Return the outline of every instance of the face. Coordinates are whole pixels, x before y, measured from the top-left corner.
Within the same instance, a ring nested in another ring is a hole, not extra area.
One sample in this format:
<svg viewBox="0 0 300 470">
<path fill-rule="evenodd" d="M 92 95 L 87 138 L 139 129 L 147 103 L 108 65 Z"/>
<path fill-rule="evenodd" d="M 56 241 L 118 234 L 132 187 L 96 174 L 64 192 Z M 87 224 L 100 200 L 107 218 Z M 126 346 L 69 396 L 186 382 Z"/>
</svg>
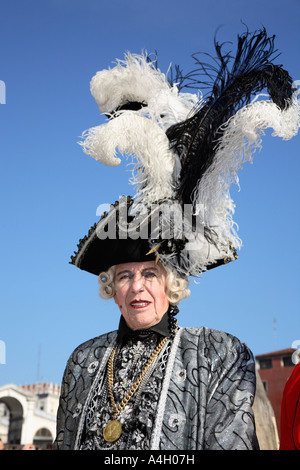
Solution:
<svg viewBox="0 0 300 470">
<path fill-rule="evenodd" d="M 115 276 L 115 294 L 114 298 L 128 326 L 133 330 L 149 328 L 158 323 L 166 312 L 169 306 L 168 300 L 166 296 L 166 273 L 163 267 L 159 264 L 155 265 L 154 261 L 148 261 L 146 262 L 136 262 L 117 265 Z"/>
</svg>

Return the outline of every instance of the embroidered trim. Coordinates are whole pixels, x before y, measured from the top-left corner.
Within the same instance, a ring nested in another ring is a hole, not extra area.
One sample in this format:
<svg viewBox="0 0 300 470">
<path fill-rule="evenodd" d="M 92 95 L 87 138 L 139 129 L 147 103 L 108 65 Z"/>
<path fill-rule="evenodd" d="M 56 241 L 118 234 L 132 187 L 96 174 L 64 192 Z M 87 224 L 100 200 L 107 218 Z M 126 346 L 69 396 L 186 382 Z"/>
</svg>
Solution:
<svg viewBox="0 0 300 470">
<path fill-rule="evenodd" d="M 152 442 L 150 444 L 150 450 L 159 450 L 159 444 L 164 416 L 165 404 L 166 404 L 167 394 L 171 377 L 173 371 L 173 367 L 178 346 L 182 330 L 183 329 L 179 327 L 179 328 L 175 335 L 171 349 L 163 383 L 161 394 L 157 409 L 157 417 L 154 425 Z"/>
<path fill-rule="evenodd" d="M 84 426 L 85 422 L 85 418 L 88 405 L 91 397 L 94 392 L 95 387 L 99 380 L 101 374 L 105 369 L 107 362 L 112 350 L 116 344 L 117 336 L 117 332 L 113 332 L 115 333 L 111 343 L 107 348 L 102 360 L 99 368 L 88 394 L 82 410 L 80 421 L 79 421 L 77 433 L 74 446 L 74 450 L 79 450 L 79 444 Z"/>
</svg>

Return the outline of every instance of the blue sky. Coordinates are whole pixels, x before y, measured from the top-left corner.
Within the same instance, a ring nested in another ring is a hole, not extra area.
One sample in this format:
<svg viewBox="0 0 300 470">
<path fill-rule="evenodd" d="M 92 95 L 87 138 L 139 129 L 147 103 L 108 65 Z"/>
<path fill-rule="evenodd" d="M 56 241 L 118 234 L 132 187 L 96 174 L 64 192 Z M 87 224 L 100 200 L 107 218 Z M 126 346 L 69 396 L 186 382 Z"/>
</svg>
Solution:
<svg viewBox="0 0 300 470">
<path fill-rule="evenodd" d="M 300 42 L 299 18 L 300 4 L 298 0 L 265 0 L 261 1 L 229 0 L 202 1 L 137 0 L 12 0 L 1 5 L 0 52 L 0 79 L 6 84 L 6 104 L 0 104 L 1 207 L 0 314 L 0 340 L 6 344 L 6 364 L 0 364 L 0 385 L 12 382 L 17 384 L 32 383 L 38 380 L 60 383 L 66 362 L 73 349 L 85 340 L 116 328 L 120 316 L 113 303 L 99 299 L 97 278 L 68 264 L 78 242 L 95 222 L 97 205 L 113 202 L 122 194 L 132 194 L 125 161 L 119 167 L 108 168 L 87 157 L 77 143 L 83 131 L 104 121 L 89 91 L 89 80 L 99 70 L 108 67 L 127 50 L 138 53 L 145 49 L 149 52 L 158 51 L 159 67 L 165 73 L 170 63 L 178 63 L 186 73 L 193 67 L 192 53 L 199 51 L 213 53 L 213 40 L 217 28 L 220 41 L 235 41 L 237 34 L 244 31 L 244 22 L 251 31 L 265 26 L 270 35 L 277 34 L 276 45 L 282 54 L 279 60 L 296 80 L 300 80 L 299 46 Z M 244 245 L 236 262 L 205 274 L 197 285 L 191 281 L 192 297 L 182 302 L 178 319 L 181 326 L 205 326 L 230 332 L 249 345 L 255 355 L 288 347 L 299 338 L 299 214 L 300 186 L 299 135 L 287 143 L 272 137 L 267 131 L 261 152 L 256 154 L 253 165 L 246 165 L 240 174 L 241 190 L 231 189 L 237 206 L 235 216 Z"/>
</svg>

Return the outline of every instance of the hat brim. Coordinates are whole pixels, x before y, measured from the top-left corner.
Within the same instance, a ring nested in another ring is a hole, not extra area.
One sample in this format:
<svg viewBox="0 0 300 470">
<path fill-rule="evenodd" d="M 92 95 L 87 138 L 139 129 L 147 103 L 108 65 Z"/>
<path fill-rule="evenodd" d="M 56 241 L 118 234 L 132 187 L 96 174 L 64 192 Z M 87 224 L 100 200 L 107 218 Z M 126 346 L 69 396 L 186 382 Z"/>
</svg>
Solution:
<svg viewBox="0 0 300 470">
<path fill-rule="evenodd" d="M 96 236 L 83 248 L 79 252 L 75 260 L 70 263 L 73 264 L 79 268 L 98 276 L 101 272 L 106 271 L 109 267 L 123 263 L 147 261 L 151 261 L 155 259 L 154 254 L 147 254 L 149 251 L 149 245 L 147 240 L 140 239 L 134 240 L 127 239 L 125 240 L 121 239 L 110 240 L 112 239 L 101 240 Z"/>
<path fill-rule="evenodd" d="M 71 258 L 70 263 L 81 269 L 91 273 L 97 275 L 114 265 L 131 262 L 151 261 L 155 259 L 155 253 L 149 253 L 150 247 L 148 238 L 143 238 L 137 237 L 133 239 L 127 236 L 122 238 L 121 227 L 127 227 L 127 223 L 132 221 L 133 217 L 128 215 L 133 201 L 131 197 L 121 199 L 122 203 L 127 205 L 126 214 L 127 217 L 125 226 L 120 220 L 118 209 L 119 204 L 118 200 L 112 207 L 108 214 L 103 214 L 100 220 L 89 231 L 88 235 L 79 241 L 78 250 Z M 112 222 L 115 233 L 109 233 L 109 224 Z"/>
<path fill-rule="evenodd" d="M 120 203 L 125 204 L 125 211 L 126 221 L 122 219 L 119 203 L 117 200 L 108 213 L 104 213 L 98 223 L 94 224 L 90 229 L 87 236 L 80 240 L 78 246 L 78 250 L 71 258 L 71 263 L 82 270 L 98 276 L 112 266 L 132 262 L 138 262 L 153 261 L 163 254 L 163 250 L 161 244 L 158 251 L 152 250 L 154 240 L 140 236 L 144 233 L 143 229 L 149 227 L 149 221 L 146 216 L 138 227 L 138 232 L 130 231 L 132 237 L 128 236 L 128 228 L 134 217 L 129 215 L 131 206 L 133 201 L 130 197 L 123 197 Z M 176 258 L 175 268 L 179 273 L 187 275 L 195 275 L 184 268 L 184 263 L 181 259 L 180 248 L 178 247 L 171 251 Z M 215 260 L 211 263 L 207 263 L 203 270 L 209 270 L 232 261 L 232 257 L 219 254 L 220 258 Z M 235 258 L 237 254 L 232 250 Z M 114 229 L 110 232 L 111 227 Z"/>
</svg>

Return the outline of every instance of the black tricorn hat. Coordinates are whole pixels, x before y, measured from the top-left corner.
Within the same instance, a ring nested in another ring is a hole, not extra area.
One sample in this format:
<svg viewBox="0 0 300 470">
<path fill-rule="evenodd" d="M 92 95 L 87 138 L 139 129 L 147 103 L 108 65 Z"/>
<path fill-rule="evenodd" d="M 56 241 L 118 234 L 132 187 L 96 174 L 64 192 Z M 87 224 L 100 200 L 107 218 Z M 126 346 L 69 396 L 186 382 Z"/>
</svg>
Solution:
<svg viewBox="0 0 300 470">
<path fill-rule="evenodd" d="M 144 218 L 136 217 L 131 198 L 127 198 L 126 220 L 122 220 L 118 204 L 112 205 L 110 209 L 78 244 L 78 250 L 72 258 L 72 264 L 97 275 L 110 266 L 131 261 L 160 260 L 184 275 L 198 276 L 204 271 L 236 259 L 236 249 L 242 246 L 233 217 L 235 206 L 229 191 L 232 184 L 238 182 L 238 172 L 246 161 L 252 162 L 254 150 L 260 147 L 264 129 L 273 128 L 274 134 L 288 140 L 298 132 L 300 103 L 292 78 L 282 66 L 275 64 L 274 36 L 268 37 L 264 28 L 260 31 L 239 35 L 235 54 L 224 51 L 223 46 L 215 41 L 216 57 L 211 65 L 201 61 L 201 55 L 195 54 L 196 69 L 184 77 L 179 69 L 172 84 L 145 55 L 126 54 L 124 61 L 118 61 L 114 68 L 96 73 L 91 82 L 91 91 L 101 112 L 111 118 L 109 122 L 91 128 L 83 134 L 82 146 L 85 153 L 106 165 L 115 166 L 121 162 L 116 153 L 135 156 L 137 163 L 132 181 L 137 186 L 134 207 L 139 200 L 151 211 Z M 174 202 L 176 216 L 173 227 L 178 223 L 184 225 L 183 236 L 165 237 L 160 231 L 147 233 L 153 214 L 152 205 L 158 201 Z M 204 100 L 202 94 L 181 93 L 184 87 L 193 89 L 209 84 L 211 89 Z M 266 88 L 270 99 L 252 99 Z M 192 217 L 188 222 L 185 210 L 190 205 Z"/>
<path fill-rule="evenodd" d="M 182 255 L 186 241 L 184 238 L 172 238 L 162 239 L 162 233 L 161 220 L 159 220 L 159 213 L 149 211 L 141 216 L 133 215 L 131 211 L 134 201 L 130 196 L 125 196 L 113 204 L 108 212 L 104 213 L 98 222 L 91 227 L 87 235 L 79 241 L 78 249 L 71 258 L 70 264 L 98 276 L 102 272 L 114 265 L 131 262 L 154 261 L 162 260 L 164 264 L 168 264 L 167 259 L 171 256 L 171 267 L 183 275 L 195 274 L 189 272 Z M 236 251 L 229 246 L 229 255 L 220 254 L 220 258 L 213 263 L 207 263 L 204 269 L 208 270 L 229 262 L 237 258 Z"/>
</svg>

